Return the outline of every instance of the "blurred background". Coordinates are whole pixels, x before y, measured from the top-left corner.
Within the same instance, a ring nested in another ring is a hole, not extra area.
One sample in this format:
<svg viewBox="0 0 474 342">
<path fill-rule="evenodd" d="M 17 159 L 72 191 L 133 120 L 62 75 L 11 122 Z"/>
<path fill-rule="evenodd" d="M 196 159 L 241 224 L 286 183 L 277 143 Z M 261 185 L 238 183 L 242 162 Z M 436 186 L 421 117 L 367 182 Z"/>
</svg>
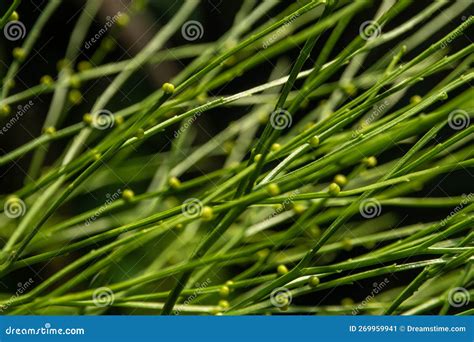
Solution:
<svg viewBox="0 0 474 342">
<path fill-rule="evenodd" d="M 128 15 L 115 25 L 98 42 L 80 47 L 80 56 L 73 68 L 78 69 L 81 62 L 88 62 L 92 66 L 129 59 L 138 53 L 150 40 L 174 15 L 183 1 L 167 0 L 104 0 L 102 5 L 89 30 L 87 37 L 91 38 L 104 27 L 108 20 L 120 12 Z M 68 0 L 62 3 L 45 27 L 28 59 L 23 63 L 10 95 L 23 91 L 38 84 L 45 74 L 56 79 L 58 72 L 58 63 L 63 59 L 70 35 L 84 5 L 84 1 Z M 179 73 L 193 59 L 182 58 L 144 67 L 130 79 L 106 108 L 113 112 L 138 102 Z M 199 47 L 216 40 L 224 34 L 232 24 L 235 15 L 243 1 L 203 0 L 190 19 L 199 21 L 204 29 L 202 37 L 190 44 L 178 30 L 166 45 L 166 49 L 186 45 Z M 34 105 L 22 118 L 20 123 L 0 137 L 0 154 L 4 154 L 40 135 L 51 101 L 52 93 L 33 97 Z M 293 62 L 298 53 L 298 46 L 286 53 L 257 66 L 243 75 L 212 91 L 208 96 L 232 94 L 266 82 L 275 64 Z M 199 144 L 206 141 L 244 113 L 249 111 L 251 107 L 227 107 L 225 114 L 220 110 L 213 110 L 199 117 L 194 127 L 196 131 L 195 143 Z M 68 104 L 68 113 L 60 126 L 64 127 L 79 122 L 84 114 L 89 112 L 95 100 L 113 79 L 114 74 L 84 83 L 79 100 Z M 437 179 L 419 190 L 416 195 L 445 196 L 444 189 L 451 189 L 450 195 L 460 195 L 472 190 L 472 176 L 466 171 L 458 171 L 445 179 Z M 31 153 L 12 163 L 0 167 L 0 193 L 4 195 L 14 192 L 24 185 L 26 171 L 31 163 Z M 449 213 L 449 209 L 418 209 L 396 208 L 397 221 L 404 225 L 443 218 Z M 331 56 L 335 56 L 359 34 L 359 28 L 362 22 L 373 18 L 380 2 L 376 0 L 368 10 L 362 12 L 353 19 L 337 44 Z M 23 0 L 17 11 L 27 30 L 31 28 L 48 1 L 44 0 Z M 351 293 L 347 293 L 348 286 L 322 295 L 324 304 L 336 303 L 348 296 L 361 300 L 368 293 L 363 287 L 372 285 L 363 283 L 351 288 Z M 434 33 L 430 40 L 416 48 L 403 58 L 408 60 L 426 48 L 462 23 L 464 17 L 472 13 L 473 5 L 465 13 Z M 422 96 L 451 70 L 447 70 L 445 74 L 437 74 L 409 89 L 408 93 L 391 110 L 405 106 L 413 95 Z M 101 204 L 92 197 L 84 194 L 60 209 L 66 217 Z M 17 44 L 0 36 L 0 74 L 3 78 L 13 59 L 12 52 Z M 404 15 L 397 16 L 384 30 L 390 30 L 428 6 L 432 1 L 422 0 L 415 2 Z M 146 142 L 139 150 L 144 156 L 154 152 L 157 146 L 165 145 L 172 137 L 170 129 L 169 137 L 158 135 Z M 51 145 L 46 155 L 45 166 L 51 166 L 64 151 L 67 141 L 61 140 Z M 397 40 L 377 49 L 368 56 L 362 69 L 370 66 L 397 44 Z M 412 146 L 408 140 L 405 145 L 387 151 L 380 157 L 381 161 L 394 159 Z M 262 24 L 288 6 L 288 2 L 283 1 L 269 12 L 258 24 Z M 214 170 L 220 168 L 223 158 L 218 156 L 201 167 L 205 170 Z M 449 47 L 454 52 L 472 42 L 469 37 L 463 36 Z M 146 189 L 148 182 L 146 177 L 132 184 L 137 193 Z M 45 276 L 62 267 L 61 260 L 41 271 Z M 315 58 L 329 35 L 330 31 L 324 33 L 313 52 Z M 6 289 L 17 281 L 14 272 L 11 278 L 2 280 Z M 103 199 L 109 188 L 96 189 L 96 198 Z M 393 281 L 403 283 L 414 276 L 408 273 Z M 353 250 L 336 256 L 339 260 L 360 252 Z M 309 103 L 309 109 L 316 106 L 326 98 L 316 98 Z M 0 1 L 0 13 L 4 13 L 9 1 Z M 442 132 L 441 136 L 451 134 L 449 128 Z M 338 73 L 330 81 L 338 80 L 342 73 Z M 7 121 L 5 117 L 0 119 L 0 125 Z M 472 0 L 456 0 L 473 4 Z M 14 111 L 20 102 L 11 106 Z M 360 293 L 353 292 L 360 287 Z M 305 69 L 311 67 L 309 62 Z"/>
</svg>

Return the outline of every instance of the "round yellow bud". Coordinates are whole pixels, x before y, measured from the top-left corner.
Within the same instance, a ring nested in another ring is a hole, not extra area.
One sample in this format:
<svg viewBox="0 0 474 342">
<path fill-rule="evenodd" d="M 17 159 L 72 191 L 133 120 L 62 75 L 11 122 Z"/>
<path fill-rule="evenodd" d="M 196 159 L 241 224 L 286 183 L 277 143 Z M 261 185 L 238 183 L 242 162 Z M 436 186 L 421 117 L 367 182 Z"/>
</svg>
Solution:
<svg viewBox="0 0 474 342">
<path fill-rule="evenodd" d="M 11 113 L 11 108 L 8 104 L 4 104 L 0 106 L 0 114 L 5 115 L 7 115 Z"/>
<path fill-rule="evenodd" d="M 43 75 L 40 80 L 40 84 L 42 84 L 46 86 L 50 86 L 54 84 L 54 79 L 49 75 Z"/>
<path fill-rule="evenodd" d="M 311 276 L 308 281 L 309 286 L 314 287 L 318 286 L 320 282 L 320 279 L 316 276 Z"/>
<path fill-rule="evenodd" d="M 204 206 L 201 213 L 201 218 L 206 221 L 212 220 L 213 216 L 213 210 L 212 208 L 208 206 Z"/>
<path fill-rule="evenodd" d="M 353 246 L 353 244 L 352 240 L 348 238 L 344 238 L 342 241 L 342 243 L 344 250 L 348 251 L 352 250 Z"/>
<path fill-rule="evenodd" d="M 92 125 L 93 121 L 93 116 L 89 113 L 87 113 L 83 115 L 83 122 L 87 125 Z"/>
<path fill-rule="evenodd" d="M 211 314 L 217 316 L 221 316 L 222 314 L 219 308 L 215 307 L 217 308 L 213 308 L 211 311 Z"/>
<path fill-rule="evenodd" d="M 218 304 L 219 307 L 223 309 L 226 309 L 230 307 L 230 305 L 228 301 L 226 300 L 220 300 Z"/>
<path fill-rule="evenodd" d="M 109 37 L 105 37 L 107 38 L 104 38 L 101 44 L 101 47 L 106 50 L 112 50 L 114 48 L 115 44 L 114 40 Z"/>
<path fill-rule="evenodd" d="M 343 84 L 342 88 L 345 93 L 350 96 L 352 96 L 356 95 L 357 91 L 357 90 L 356 86 L 352 83 L 348 83 L 344 85 Z"/>
<path fill-rule="evenodd" d="M 316 136 L 314 136 L 307 142 L 309 143 L 311 147 L 315 148 L 319 146 L 320 142 L 319 137 L 315 135 Z"/>
<path fill-rule="evenodd" d="M 375 167 L 377 164 L 377 160 L 375 156 L 370 156 L 372 157 L 365 158 L 363 159 L 363 163 L 368 167 Z"/>
<path fill-rule="evenodd" d="M 181 186 L 181 182 L 178 178 L 173 176 L 168 181 L 169 186 L 174 189 L 176 189 L 180 187 Z"/>
<path fill-rule="evenodd" d="M 14 11 L 13 11 L 9 18 L 9 21 L 18 21 L 20 17 L 19 16 L 18 12 Z"/>
<path fill-rule="evenodd" d="M 332 196 L 337 196 L 340 192 L 341 191 L 340 186 L 336 183 L 331 183 L 328 188 L 328 193 Z"/>
<path fill-rule="evenodd" d="M 350 306 L 354 305 L 354 300 L 352 298 L 346 297 L 341 300 L 341 304 L 344 306 Z"/>
<path fill-rule="evenodd" d="M 135 136 L 136 138 L 141 139 L 145 136 L 145 132 L 143 128 L 140 128 L 136 131 Z"/>
<path fill-rule="evenodd" d="M 52 135 L 51 136 L 55 134 L 56 132 L 56 131 L 55 127 L 51 127 L 53 126 L 49 127 L 48 127 L 44 129 L 44 133 L 48 135 Z"/>
<path fill-rule="evenodd" d="M 337 174 L 334 178 L 334 182 L 340 186 L 342 186 L 346 185 L 348 181 L 346 177 L 342 174 Z"/>
<path fill-rule="evenodd" d="M 261 125 L 263 125 L 267 123 L 269 118 L 267 113 L 260 113 L 258 117 L 258 120 Z"/>
<path fill-rule="evenodd" d="M 75 75 L 74 75 L 69 78 L 69 83 L 71 87 L 76 88 L 80 88 L 81 84 L 81 81 L 79 77 Z"/>
<path fill-rule="evenodd" d="M 197 94 L 196 100 L 197 100 L 199 104 L 204 104 L 206 101 L 208 97 L 207 93 L 203 92 L 205 93 L 202 93 L 198 95 Z"/>
<path fill-rule="evenodd" d="M 279 184 L 274 183 L 270 183 L 267 187 L 267 189 L 268 193 L 272 196 L 278 196 L 276 195 L 280 194 L 280 189 L 278 185 Z"/>
<path fill-rule="evenodd" d="M 277 270 L 278 275 L 283 275 L 288 273 L 289 271 L 287 267 L 283 264 L 279 264 L 281 265 L 278 265 Z"/>
<path fill-rule="evenodd" d="M 23 48 L 19 47 L 17 47 L 13 49 L 12 53 L 14 58 L 18 60 L 24 60 L 26 56 L 26 52 Z"/>
<path fill-rule="evenodd" d="M 271 149 L 271 151 L 276 152 L 280 150 L 281 150 L 281 145 L 277 143 L 273 143 L 275 144 L 272 144 Z"/>
<path fill-rule="evenodd" d="M 127 26 L 130 21 L 130 17 L 127 14 L 123 13 L 121 14 L 120 14 L 117 20 L 117 25 L 121 27 Z"/>
<path fill-rule="evenodd" d="M 71 68 L 71 62 L 69 60 L 65 59 L 62 59 L 58 61 L 57 66 L 58 71 L 60 71 L 67 68 Z"/>
<path fill-rule="evenodd" d="M 256 254 L 259 259 L 264 259 L 270 254 L 270 250 L 268 249 L 261 249 L 263 250 L 259 250 Z"/>
<path fill-rule="evenodd" d="M 230 289 L 229 287 L 224 285 L 224 286 L 221 287 L 219 291 L 219 295 L 224 298 L 228 297 L 230 293 Z"/>
<path fill-rule="evenodd" d="M 121 115 L 115 117 L 115 122 L 118 126 L 123 124 L 124 123 L 124 119 L 123 116 L 119 116 Z"/>
<path fill-rule="evenodd" d="M 122 194 L 122 198 L 126 201 L 128 202 L 132 200 L 133 199 L 135 195 L 133 191 L 130 189 L 125 189 Z"/>
<path fill-rule="evenodd" d="M 74 105 L 77 105 L 81 103 L 82 101 L 82 95 L 80 91 L 75 89 L 74 89 L 70 91 L 68 97 L 69 101 Z"/>
<path fill-rule="evenodd" d="M 410 103 L 413 104 L 417 104 L 421 102 L 422 101 L 422 97 L 418 95 L 415 95 L 410 98 Z"/>
<path fill-rule="evenodd" d="M 92 69 L 92 64 L 90 62 L 86 61 L 80 61 L 77 66 L 78 71 L 82 72 L 88 70 Z"/>
<path fill-rule="evenodd" d="M 295 214 L 300 215 L 301 215 L 305 212 L 307 208 L 306 205 L 299 203 L 295 203 L 297 204 L 293 204 L 292 208 Z"/>
<path fill-rule="evenodd" d="M 175 88 L 173 84 L 169 83 L 165 83 L 162 85 L 162 89 L 165 94 L 173 94 L 175 90 Z"/>
</svg>

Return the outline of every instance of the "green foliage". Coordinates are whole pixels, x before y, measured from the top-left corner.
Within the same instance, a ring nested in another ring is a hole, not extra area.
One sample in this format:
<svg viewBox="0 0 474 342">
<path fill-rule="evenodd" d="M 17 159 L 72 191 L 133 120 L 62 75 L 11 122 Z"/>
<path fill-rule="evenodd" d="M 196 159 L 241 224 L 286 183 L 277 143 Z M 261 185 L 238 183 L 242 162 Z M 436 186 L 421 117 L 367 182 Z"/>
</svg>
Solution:
<svg viewBox="0 0 474 342">
<path fill-rule="evenodd" d="M 13 94 L 15 80 L 44 27 L 61 6 L 60 0 L 50 0 L 23 42 L 12 51 L 14 59 L 3 78 L 0 102 L 3 135 L 22 118 L 12 107 L 48 93 L 53 95 L 41 134 L 0 156 L 0 166 L 7 168 L 26 156 L 32 160 L 23 185 L 12 194 L 2 193 L 2 244 L 0 274 L 4 283 L 21 283 L 3 292 L 2 312 L 10 314 L 100 314 L 113 313 L 210 314 L 378 314 L 473 313 L 465 308 L 473 292 L 474 226 L 472 183 L 474 127 L 470 124 L 474 106 L 472 65 L 474 46 L 465 36 L 474 21 L 468 13 L 468 2 L 433 2 L 420 12 L 411 14 L 412 1 L 297 1 L 287 7 L 272 1 L 243 1 L 228 32 L 214 42 L 198 42 L 209 27 L 190 18 L 200 2 L 187 0 L 142 50 L 130 59 L 106 63 L 112 40 L 146 5 L 140 4 L 113 19 L 117 26 L 97 43 L 94 61 L 79 61 L 80 47 L 94 35 L 90 27 L 102 1 L 88 0 L 76 24 L 56 78 L 45 74 L 38 85 Z M 177 60 L 190 60 L 178 74 L 135 104 L 112 112 L 107 108 L 121 106 L 120 93 L 144 67 Z M 70 111 L 82 101 L 91 83 L 106 77 L 112 80 L 74 125 L 63 124 Z M 198 123 L 218 114 L 227 126 L 213 136 L 197 137 Z M 250 76 L 269 60 L 275 63 L 268 81 L 253 87 Z M 471 180 L 460 194 L 456 186 L 437 183 L 464 173 Z M 238 78 L 247 81 L 245 90 L 224 96 L 227 83 Z M 0 28 L 20 18 L 15 0 L 0 22 Z M 46 165 L 48 151 L 57 145 L 65 148 L 51 165 Z M 185 44 L 168 49 L 164 46 L 173 36 L 181 34 Z M 435 39 L 433 30 L 441 30 L 452 20 L 460 25 Z M 27 280 L 20 274 L 47 269 Z M 354 298 L 344 300 L 340 288 Z M 237 122 L 229 119 L 240 108 Z M 413 89 L 423 89 L 423 93 L 413 95 Z M 438 187 L 444 195 L 433 195 Z M 348 29 L 356 24 L 359 33 Z"/>
</svg>

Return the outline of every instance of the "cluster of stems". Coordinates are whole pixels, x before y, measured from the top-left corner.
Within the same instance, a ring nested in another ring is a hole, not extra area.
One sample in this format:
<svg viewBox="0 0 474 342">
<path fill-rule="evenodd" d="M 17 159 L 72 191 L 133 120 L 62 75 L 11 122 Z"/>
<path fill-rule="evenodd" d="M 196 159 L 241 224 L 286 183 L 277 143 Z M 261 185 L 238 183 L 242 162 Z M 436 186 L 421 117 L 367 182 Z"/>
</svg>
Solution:
<svg viewBox="0 0 474 342">
<path fill-rule="evenodd" d="M 472 148 L 474 101 L 472 87 L 474 46 L 465 36 L 474 22 L 472 16 L 465 16 L 469 3 L 435 1 L 419 12 L 410 15 L 411 0 L 362 1 L 322 0 L 297 1 L 285 8 L 276 1 L 243 1 L 229 29 L 213 42 L 192 41 L 179 47 L 166 48 L 166 43 L 181 32 L 199 6 L 199 0 L 186 0 L 142 50 L 130 59 L 110 61 L 110 45 L 128 22 L 122 19 L 97 47 L 91 61 L 80 61 L 80 46 L 91 35 L 91 25 L 103 1 L 88 0 L 78 17 L 56 78 L 45 75 L 39 84 L 15 93 L 14 83 L 44 27 L 63 5 L 61 0 L 50 0 L 20 47 L 23 56 L 15 58 L 2 78 L 0 98 L 3 125 L 14 117 L 12 106 L 46 94 L 52 95 L 42 134 L 0 156 L 0 166 L 13 166 L 20 158 L 31 158 L 24 185 L 13 193 L 0 194 L 1 224 L 0 278 L 21 282 L 21 271 L 55 269 L 37 274 L 30 291 L 19 294 L 13 288 L 0 299 L 2 311 L 9 314 L 103 314 L 112 307 L 124 313 L 197 314 L 405 314 L 448 313 L 473 314 L 465 302 L 473 295 L 474 225 L 472 182 L 462 194 L 444 186 L 444 196 L 432 196 L 431 186 L 462 172 L 472 176 L 474 157 Z M 133 76 L 149 67 L 180 60 L 190 60 L 176 76 L 136 103 L 113 111 L 108 111 Z M 113 81 L 94 99 L 83 120 L 66 127 L 63 122 L 75 109 L 76 96 L 103 77 Z M 227 83 L 253 72 L 269 61 L 274 62 L 268 81 L 233 94 L 224 94 Z M 205 141 L 196 138 L 197 120 L 206 120 L 218 114 L 228 126 Z M 57 144 L 65 148 L 53 165 L 46 165 L 47 154 Z M 359 295 L 335 301 L 330 294 L 337 287 Z M 428 210 L 442 215 L 407 219 L 404 208 L 416 213 Z M 6 25 L 20 2 L 15 0 L 0 21 L 0 28 Z M 235 122 L 224 118 L 238 107 L 241 117 Z M 131 19 L 146 8 L 135 6 L 125 15 Z M 80 213 L 61 210 L 85 202 Z M 451 20 L 460 24 L 451 31 L 442 31 Z M 20 206 L 21 215 L 10 215 L 13 206 Z M 433 39 L 435 29 L 443 33 L 438 41 Z M 371 19 L 364 16 L 373 7 L 375 14 Z M 412 96 L 414 89 L 425 89 L 424 93 Z M 359 33 L 346 29 L 360 24 Z M 288 53 L 297 53 L 294 60 L 287 59 Z M 100 300 L 104 294 L 108 296 L 106 306 Z M 401 17 L 409 17 L 393 29 Z M 110 120 L 104 129 L 101 119 Z"/>
</svg>

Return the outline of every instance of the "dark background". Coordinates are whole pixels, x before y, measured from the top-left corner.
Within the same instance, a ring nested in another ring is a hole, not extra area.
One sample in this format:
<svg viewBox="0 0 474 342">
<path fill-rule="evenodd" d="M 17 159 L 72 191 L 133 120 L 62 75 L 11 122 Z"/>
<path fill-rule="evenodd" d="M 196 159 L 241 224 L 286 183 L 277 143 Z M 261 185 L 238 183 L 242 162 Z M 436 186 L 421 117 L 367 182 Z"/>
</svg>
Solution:
<svg viewBox="0 0 474 342">
<path fill-rule="evenodd" d="M 55 77 L 57 73 L 56 64 L 64 55 L 71 31 L 78 17 L 83 1 L 68 1 L 63 2 L 44 29 L 31 55 L 23 65 L 14 89 L 10 90 L 10 95 L 38 84 L 41 76 L 48 74 Z M 133 46 L 143 46 L 154 33 L 167 22 L 181 5 L 181 1 L 165 0 L 150 0 L 145 10 L 131 19 L 131 24 L 136 31 L 132 37 L 116 32 L 117 45 L 104 62 L 111 62 L 129 58 L 130 49 L 134 51 Z M 116 96 L 110 104 L 110 110 L 120 109 L 137 102 L 181 70 L 189 61 L 166 62 L 158 68 L 144 68 L 142 72 L 132 77 L 123 89 L 129 98 Z M 242 1 L 222 1 L 203 1 L 191 19 L 200 21 L 204 27 L 204 37 L 197 42 L 211 42 L 219 38 L 229 28 Z M 2 154 L 27 142 L 41 134 L 41 128 L 48 110 L 52 94 L 46 94 L 35 99 L 35 107 L 21 119 L 21 125 L 10 130 L 6 136 L 0 136 L 0 150 Z M 428 184 L 415 195 L 446 196 L 445 189 L 449 189 L 451 195 L 460 195 L 473 190 L 471 177 L 466 171 L 459 171 L 446 178 L 440 183 L 438 179 Z M 231 82 L 222 89 L 216 89 L 213 94 L 230 94 L 266 82 L 276 59 L 257 67 Z M 22 170 L 27 169 L 31 159 L 31 153 L 14 163 L 0 168 L 1 196 L 11 193 L 22 187 L 24 179 Z M 85 84 L 87 93 L 82 104 L 71 109 L 64 126 L 80 121 L 84 113 L 88 112 L 97 96 L 106 88 L 113 76 Z M 223 115 L 216 115 L 214 110 L 199 118 L 199 126 L 211 133 L 217 133 L 231 121 L 243 114 L 248 108 L 232 107 Z M 404 225 L 444 218 L 450 210 L 398 209 L 396 214 L 405 218 Z M 352 20 L 331 56 L 340 52 L 358 33 L 361 22 L 372 18 L 378 6 L 374 5 L 370 10 L 363 11 Z M 47 1 L 24 0 L 18 9 L 20 20 L 30 29 Z M 333 304 L 348 296 L 361 300 L 368 294 L 365 286 L 371 287 L 372 282 L 362 283 L 360 293 L 352 292 L 356 287 L 350 287 L 352 293 L 345 293 L 349 287 L 339 288 L 324 300 L 324 304 Z M 93 36 L 103 25 L 106 16 L 115 13 L 113 8 L 127 2 L 108 0 L 95 19 L 88 36 Z M 417 94 L 422 95 L 428 92 L 432 86 L 446 75 L 441 73 L 431 77 L 410 89 L 403 103 L 399 103 L 394 109 L 406 105 L 410 96 Z M 0 75 L 4 75 L 12 59 L 11 52 L 16 45 L 4 39 L 3 34 L 0 38 Z M 408 60 L 455 28 L 463 21 L 457 17 L 453 22 L 434 34 L 431 39 L 403 58 Z M 404 14 L 399 16 L 383 29 L 388 31 L 427 6 L 433 1 L 415 1 Z M 365 63 L 368 68 L 400 40 L 394 42 L 383 45 L 370 54 Z M 46 163 L 51 165 L 65 148 L 66 141 L 61 140 L 52 145 Z M 165 47 L 179 46 L 187 43 L 178 31 Z M 379 158 L 382 162 L 402 154 L 398 148 L 388 151 Z M 451 47 L 454 52 L 468 44 L 467 37 L 462 36 Z M 153 151 L 150 146 L 160 143 L 160 137 L 155 137 L 142 148 L 144 153 Z M 390 286 L 412 279 L 413 274 L 405 274 L 392 281 Z M 79 61 L 89 59 L 94 49 L 82 49 Z M 289 2 L 284 1 L 266 16 L 271 17 L 287 6 Z M 330 31 L 323 35 L 314 52 L 315 57 Z M 293 50 L 286 55 L 293 62 L 299 51 Z M 0 1 L 0 14 L 5 10 L 6 1 Z M 148 29 L 152 24 L 154 28 L 144 35 L 143 28 Z M 340 256 L 345 259 L 357 250 Z M 446 129 L 441 136 L 453 133 Z M 145 188 L 145 183 L 136 186 Z M 337 80 L 339 74 L 330 80 Z M 402 147 L 408 149 L 410 144 Z"/>
</svg>

